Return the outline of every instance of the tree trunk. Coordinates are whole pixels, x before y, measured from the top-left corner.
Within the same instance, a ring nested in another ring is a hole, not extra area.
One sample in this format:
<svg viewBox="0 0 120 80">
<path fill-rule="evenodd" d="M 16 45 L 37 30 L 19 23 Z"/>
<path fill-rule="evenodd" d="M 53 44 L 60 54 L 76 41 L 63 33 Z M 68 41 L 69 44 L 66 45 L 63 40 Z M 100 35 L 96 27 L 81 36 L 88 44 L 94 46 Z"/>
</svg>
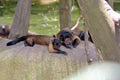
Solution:
<svg viewBox="0 0 120 80">
<path fill-rule="evenodd" d="M 113 0 L 106 0 L 112 8 L 113 8 Z"/>
<path fill-rule="evenodd" d="M 112 33 L 112 29 L 111 29 L 113 26 L 114 25 L 110 23 L 113 21 L 110 21 L 110 20 L 107 14 L 106 14 L 103 5 L 104 7 L 103 0 L 78 0 L 79 5 L 81 9 L 83 15 L 86 21 L 89 28 L 90 33 L 91 31 L 92 37 L 96 46 L 101 52 L 103 56 L 104 61 L 105 60 L 109 60 L 116 61 L 120 62 L 119 56 L 120 58 L 120 53 L 118 48 L 118 44 L 117 46 L 116 41 Z"/>
<path fill-rule="evenodd" d="M 115 35 L 117 43 L 120 49 L 120 26 L 116 26 L 115 29 Z"/>
<path fill-rule="evenodd" d="M 18 0 L 18 2 L 15 13 L 14 20 L 11 27 L 11 31 L 9 37 L 10 38 L 14 38 L 22 36 L 27 34 L 28 31 L 29 21 L 31 9 L 31 6 L 32 0 Z"/>
<path fill-rule="evenodd" d="M 62 46 L 61 45 L 61 50 L 65 51 L 69 54 L 67 55 L 53 53 L 49 53 L 48 50 L 47 46 L 41 45 L 35 45 L 34 47 L 24 46 L 24 42 L 21 42 L 15 45 L 9 47 L 5 45 L 8 41 L 9 40 L 3 40 L 1 41 L 0 42 L 0 76 L 0 80 L 62 80 L 67 76 L 73 73 L 78 71 L 79 69 L 88 65 L 87 61 L 87 57 L 85 53 L 84 44 L 85 43 L 81 41 L 80 46 L 79 44 L 76 48 L 70 49 L 68 49 Z M 89 42 L 89 54 L 91 54 L 90 57 L 94 56 L 94 60 L 96 61 L 98 60 L 98 56 L 94 44 L 93 44 Z"/>
<path fill-rule="evenodd" d="M 71 0 L 60 0 L 59 6 L 60 4 L 59 8 L 60 16 L 60 28 L 62 29 L 67 27 L 71 27 Z"/>
</svg>

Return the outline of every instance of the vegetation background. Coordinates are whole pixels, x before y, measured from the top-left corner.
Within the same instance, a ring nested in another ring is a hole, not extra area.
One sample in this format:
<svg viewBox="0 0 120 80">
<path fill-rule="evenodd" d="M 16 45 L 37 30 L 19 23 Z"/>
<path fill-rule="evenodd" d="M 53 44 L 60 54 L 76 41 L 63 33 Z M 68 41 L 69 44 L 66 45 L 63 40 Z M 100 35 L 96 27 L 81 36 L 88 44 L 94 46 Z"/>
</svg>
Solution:
<svg viewBox="0 0 120 80">
<path fill-rule="evenodd" d="M 56 33 L 60 30 L 59 19 L 59 1 L 54 2 L 54 3 L 47 4 L 43 4 L 39 1 L 41 0 L 32 0 L 32 8 L 30 21 L 30 25 L 29 29 L 34 32 L 36 32 L 40 34 L 52 35 Z M 17 2 L 17 0 L 0 0 L 0 24 L 7 24 L 11 25 L 12 23 L 15 11 Z M 71 14 L 72 18 L 72 25 L 74 25 L 76 20 L 77 20 L 77 19 L 81 14 L 80 9 L 79 9 L 77 4 L 75 0 L 72 0 Z M 120 10 L 120 2 L 118 1 L 119 2 L 114 2 L 114 9 L 119 12 Z M 83 28 L 82 22 L 81 21 L 79 28 L 80 27 L 82 30 Z"/>
</svg>

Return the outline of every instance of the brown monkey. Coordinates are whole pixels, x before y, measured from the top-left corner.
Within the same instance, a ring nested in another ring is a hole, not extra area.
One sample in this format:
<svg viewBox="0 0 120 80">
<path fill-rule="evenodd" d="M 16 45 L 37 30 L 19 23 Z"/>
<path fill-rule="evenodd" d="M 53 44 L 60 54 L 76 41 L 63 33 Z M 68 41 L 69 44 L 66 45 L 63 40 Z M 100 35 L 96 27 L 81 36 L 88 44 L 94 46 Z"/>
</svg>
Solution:
<svg viewBox="0 0 120 80">
<path fill-rule="evenodd" d="M 10 29 L 9 25 L 4 25 L 0 24 L 0 36 L 4 38 L 7 38 L 10 32 Z"/>
<path fill-rule="evenodd" d="M 82 30 L 78 28 L 78 26 L 80 22 L 83 18 L 81 15 L 77 20 L 75 25 L 71 28 L 70 29 L 75 35 L 79 36 L 80 39 L 84 41 L 85 39 L 85 32 Z M 89 41 L 93 43 L 93 42 L 90 32 L 88 30 L 88 41 Z M 85 23 L 84 24 L 85 26 Z"/>
<path fill-rule="evenodd" d="M 85 32 L 82 30 L 78 28 L 76 28 L 73 30 L 72 31 L 75 35 L 79 36 L 79 37 L 83 42 L 85 39 Z M 88 30 L 88 41 L 89 41 L 93 43 L 93 42 L 90 32 Z"/>
<path fill-rule="evenodd" d="M 77 47 L 77 46 L 80 42 L 80 38 L 72 33 L 70 30 L 65 29 L 63 30 L 62 30 L 55 35 L 57 39 L 58 38 L 62 41 L 62 45 L 66 47 L 67 48 L 71 48 L 73 45 L 74 48 Z"/>
<path fill-rule="evenodd" d="M 57 39 L 58 37 L 63 43 L 61 44 L 67 48 L 71 48 L 72 45 L 74 48 L 80 43 L 80 38 L 79 38 L 77 34 L 76 36 L 76 32 L 75 34 L 73 30 L 78 27 L 78 25 L 80 21 L 83 17 L 81 15 L 77 20 L 75 26 L 71 27 L 73 28 L 66 27 L 68 28 L 65 28 L 56 34 Z"/>
<path fill-rule="evenodd" d="M 9 34 L 11 30 L 11 26 L 6 24 L 5 25 L 1 24 L 0 25 L 0 37 L 7 38 L 8 38 Z M 28 32 L 27 36 L 28 35 L 34 35 L 32 34 L 37 35 L 37 33 L 29 31 Z"/>
<path fill-rule="evenodd" d="M 25 46 L 31 46 L 32 47 L 36 44 L 43 45 L 47 45 L 48 47 L 49 52 L 52 53 L 59 53 L 67 55 L 67 53 L 66 52 L 59 49 L 61 45 L 62 44 L 60 40 L 54 37 L 52 37 L 44 35 L 26 35 L 28 36 L 23 36 L 11 41 L 7 43 L 7 46 L 9 46 L 13 45 L 22 41 L 26 41 L 24 42 Z"/>
</svg>

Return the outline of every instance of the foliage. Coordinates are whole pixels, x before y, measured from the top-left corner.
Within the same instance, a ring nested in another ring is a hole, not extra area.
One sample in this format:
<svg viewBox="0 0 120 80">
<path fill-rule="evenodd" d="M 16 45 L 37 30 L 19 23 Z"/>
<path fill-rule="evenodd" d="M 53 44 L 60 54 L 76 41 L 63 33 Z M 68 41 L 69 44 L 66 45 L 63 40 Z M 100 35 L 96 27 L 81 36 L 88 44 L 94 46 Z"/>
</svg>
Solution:
<svg viewBox="0 0 120 80">
<path fill-rule="evenodd" d="M 120 12 L 120 2 L 115 2 L 114 4 L 114 8 L 115 10 Z"/>
</svg>

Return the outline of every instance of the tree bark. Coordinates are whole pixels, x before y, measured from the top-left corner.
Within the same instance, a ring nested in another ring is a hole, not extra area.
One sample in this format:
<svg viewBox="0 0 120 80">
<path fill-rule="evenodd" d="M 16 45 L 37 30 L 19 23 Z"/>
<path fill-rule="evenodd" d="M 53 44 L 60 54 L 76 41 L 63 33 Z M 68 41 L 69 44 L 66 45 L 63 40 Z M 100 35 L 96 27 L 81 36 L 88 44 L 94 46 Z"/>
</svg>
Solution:
<svg viewBox="0 0 120 80">
<path fill-rule="evenodd" d="M 120 49 L 120 26 L 116 26 L 115 29 L 115 35 L 117 43 Z"/>
<path fill-rule="evenodd" d="M 61 45 L 61 50 L 65 51 L 69 54 L 67 55 L 53 53 L 49 53 L 48 51 L 48 47 L 43 45 L 35 45 L 34 47 L 24 46 L 24 42 L 22 42 L 12 46 L 5 46 L 6 42 L 8 42 L 8 40 L 2 40 L 4 41 L 0 41 L 0 52 L 1 50 L 0 57 L 0 80 L 64 80 L 62 79 L 73 73 L 79 71 L 79 69 L 83 67 L 88 66 L 88 65 L 84 48 L 84 42 L 81 42 L 81 44 L 77 46 L 78 47 L 72 49 L 68 49 L 62 46 Z M 89 43 L 90 44 L 89 49 L 89 54 L 95 54 L 96 56 L 95 58 L 97 58 L 97 56 L 96 49 L 94 45 L 95 44 Z"/>
<path fill-rule="evenodd" d="M 113 29 L 115 33 L 115 36 L 117 43 L 119 46 L 120 48 L 120 26 L 116 26 L 115 24 L 115 27 Z M 113 0 L 106 0 L 110 5 L 113 9 Z"/>
<path fill-rule="evenodd" d="M 29 19 L 30 18 L 31 6 L 32 0 L 18 0 L 18 1 L 15 13 L 14 20 L 11 27 L 11 31 L 9 37 L 10 38 L 14 38 L 22 36 L 27 34 L 28 33 Z"/>
<path fill-rule="evenodd" d="M 71 0 L 60 0 L 59 6 L 60 18 L 60 28 L 62 29 L 67 27 L 71 27 Z"/>
<path fill-rule="evenodd" d="M 106 0 L 112 8 L 113 8 L 113 0 Z"/>
<path fill-rule="evenodd" d="M 101 52 L 103 56 L 104 61 L 105 60 L 109 60 L 116 61 L 120 62 L 119 56 L 120 58 L 120 52 L 118 48 L 118 46 L 115 39 L 113 32 L 112 34 L 112 29 L 110 28 L 114 27 L 109 18 L 105 11 L 104 7 L 103 0 L 77 0 L 80 7 L 83 15 L 86 21 L 89 28 L 89 30 L 91 33 L 93 39 L 96 46 Z"/>
</svg>

